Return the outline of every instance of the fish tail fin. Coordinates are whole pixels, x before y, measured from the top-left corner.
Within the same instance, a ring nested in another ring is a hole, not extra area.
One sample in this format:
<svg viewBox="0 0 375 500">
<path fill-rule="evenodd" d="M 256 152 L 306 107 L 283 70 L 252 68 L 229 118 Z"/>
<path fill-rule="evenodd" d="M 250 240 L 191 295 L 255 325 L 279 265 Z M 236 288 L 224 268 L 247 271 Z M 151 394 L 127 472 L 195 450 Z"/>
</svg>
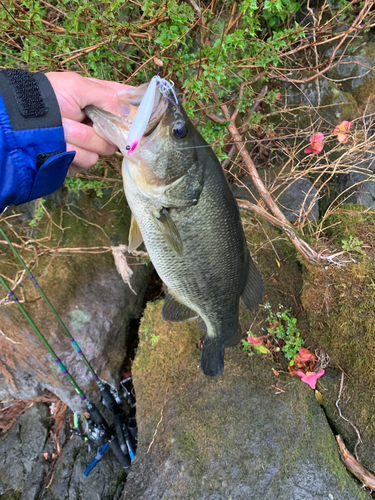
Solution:
<svg viewBox="0 0 375 500">
<path fill-rule="evenodd" d="M 201 357 L 201 368 L 205 375 L 210 376 L 217 376 L 222 374 L 224 369 L 224 356 L 225 348 L 237 345 L 241 339 L 241 332 L 238 321 L 226 321 L 221 323 L 217 329 L 213 328 L 208 322 L 207 326 L 207 333 L 203 345 Z"/>
<path fill-rule="evenodd" d="M 248 257 L 248 270 L 247 277 L 243 293 L 241 297 L 243 301 L 249 310 L 253 310 L 262 302 L 265 291 L 262 279 L 260 274 L 256 268 L 254 263 L 249 254 Z"/>
<path fill-rule="evenodd" d="M 201 356 L 201 366 L 203 373 L 207 376 L 213 377 L 218 376 L 222 374 L 224 369 L 224 355 L 225 347 L 223 343 L 216 340 L 207 336 L 204 341 Z"/>
</svg>

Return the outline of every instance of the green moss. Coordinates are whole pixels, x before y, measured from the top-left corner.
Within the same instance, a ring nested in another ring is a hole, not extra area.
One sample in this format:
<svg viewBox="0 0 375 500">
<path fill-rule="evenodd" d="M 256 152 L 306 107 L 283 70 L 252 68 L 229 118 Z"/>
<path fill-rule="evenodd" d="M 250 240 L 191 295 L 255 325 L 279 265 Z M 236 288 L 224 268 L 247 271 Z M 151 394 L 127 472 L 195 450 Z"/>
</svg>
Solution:
<svg viewBox="0 0 375 500">
<path fill-rule="evenodd" d="M 345 405 L 345 415 L 359 427 L 363 441 L 367 440 L 369 445 L 375 441 L 375 430 L 372 420 L 374 413 L 373 389 L 375 385 L 375 289 L 373 285 L 375 278 L 375 262 L 367 255 L 356 255 L 357 262 L 344 267 L 320 267 L 305 263 L 304 269 L 304 288 L 301 300 L 310 320 L 310 339 L 330 356 L 333 365 L 344 371 L 346 375 L 346 399 L 350 399 L 350 405 Z M 349 446 L 353 446 L 356 439 L 353 429 L 346 425 L 347 429 L 343 429 L 335 407 L 339 386 L 337 382 L 330 385 L 331 389 L 324 397 L 328 402 L 331 419 L 337 423 L 339 432 L 343 432 Z M 375 464 L 373 453 L 366 454 L 365 460 L 373 468 Z M 361 228 L 347 224 L 348 231 L 360 232 Z"/>
<path fill-rule="evenodd" d="M 12 491 L 8 491 L 4 494 L 0 496 L 1 500 L 19 500 L 19 499 L 21 496 L 22 492 L 13 491 L 12 489 Z"/>
<path fill-rule="evenodd" d="M 375 213 L 366 211 L 367 208 L 362 205 L 351 203 L 344 204 L 336 212 L 325 219 L 323 227 L 325 234 L 337 245 L 341 246 L 344 241 L 348 241 L 352 237 L 358 237 L 360 240 L 370 244 L 374 242 L 375 244 Z"/>
</svg>

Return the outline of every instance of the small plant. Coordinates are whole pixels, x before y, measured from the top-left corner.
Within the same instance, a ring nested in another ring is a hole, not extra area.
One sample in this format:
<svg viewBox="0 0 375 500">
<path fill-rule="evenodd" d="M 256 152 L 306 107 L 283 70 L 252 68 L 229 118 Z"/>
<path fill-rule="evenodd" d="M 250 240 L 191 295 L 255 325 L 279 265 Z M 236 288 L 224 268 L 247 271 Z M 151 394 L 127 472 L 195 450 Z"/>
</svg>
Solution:
<svg viewBox="0 0 375 500">
<path fill-rule="evenodd" d="M 349 240 L 342 240 L 342 248 L 346 251 L 351 252 L 349 251 L 354 251 L 359 253 L 363 253 L 363 249 L 362 251 L 361 246 L 364 242 L 359 240 L 358 237 L 349 236 Z"/>
<path fill-rule="evenodd" d="M 250 356 L 256 352 L 262 354 L 279 351 L 281 349 L 271 340 L 278 339 L 284 344 L 281 348 L 292 367 L 294 364 L 294 358 L 299 351 L 304 341 L 301 337 L 300 332 L 296 325 L 297 319 L 292 317 L 290 309 L 283 309 L 282 305 L 279 306 L 279 311 L 274 314 L 269 303 L 267 303 L 262 307 L 268 314 L 266 321 L 268 323 L 267 334 L 262 337 L 254 337 L 250 330 L 247 339 L 242 341 L 244 350 L 247 350 Z M 263 339 L 267 339 L 267 347 L 263 345 Z"/>
<path fill-rule="evenodd" d="M 151 261 L 150 257 L 147 255 L 139 255 L 139 259 L 143 264 L 147 266 L 147 265 L 152 262 Z"/>
<path fill-rule="evenodd" d="M 263 341 L 262 339 L 258 340 L 254 337 L 248 336 L 246 340 L 242 340 L 242 343 L 244 350 L 248 351 L 248 355 L 251 356 L 255 354 L 255 353 L 260 354 L 268 354 L 270 351 L 263 345 Z M 251 334 L 250 330 L 247 334 Z"/>
<path fill-rule="evenodd" d="M 71 192 L 77 192 L 85 190 L 94 190 L 97 197 L 100 198 L 103 196 L 103 189 L 109 187 L 109 183 L 105 181 L 83 179 L 79 177 L 67 177 L 65 181 L 65 187 Z"/>
<path fill-rule="evenodd" d="M 29 225 L 29 226 L 33 227 L 37 227 L 36 226 L 41 219 L 43 218 L 44 212 L 44 204 L 45 200 L 44 198 L 40 198 L 37 202 L 37 205 L 35 214 L 32 220 L 30 220 Z"/>
<path fill-rule="evenodd" d="M 152 347 L 153 346 L 159 341 L 160 337 L 160 336 L 155 334 L 151 332 L 149 327 L 150 326 L 146 325 L 143 330 L 144 336 L 146 342 L 151 342 Z"/>
<path fill-rule="evenodd" d="M 152 332 L 150 339 L 152 347 L 153 346 L 159 341 L 160 337 L 160 336 L 153 333 Z"/>
</svg>

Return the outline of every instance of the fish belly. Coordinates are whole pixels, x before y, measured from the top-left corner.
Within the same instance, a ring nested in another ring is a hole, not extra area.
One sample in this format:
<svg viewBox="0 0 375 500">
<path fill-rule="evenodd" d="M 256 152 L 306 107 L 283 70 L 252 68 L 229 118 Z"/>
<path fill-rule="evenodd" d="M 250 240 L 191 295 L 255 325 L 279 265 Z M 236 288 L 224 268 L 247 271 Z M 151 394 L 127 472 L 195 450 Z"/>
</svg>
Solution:
<svg viewBox="0 0 375 500">
<path fill-rule="evenodd" d="M 169 209 L 170 214 L 180 234 L 183 244 L 183 254 L 179 257 L 165 241 L 154 220 L 154 214 L 158 206 L 142 195 L 131 192 L 126 193 L 129 205 L 137 221 L 152 263 L 161 278 L 175 297 L 202 317 L 207 327 L 207 336 L 220 336 L 224 344 L 238 327 L 238 303 L 244 287 L 244 277 L 246 244 L 238 211 L 231 193 L 219 186 L 211 185 L 203 188 L 198 204 L 187 208 Z"/>
</svg>

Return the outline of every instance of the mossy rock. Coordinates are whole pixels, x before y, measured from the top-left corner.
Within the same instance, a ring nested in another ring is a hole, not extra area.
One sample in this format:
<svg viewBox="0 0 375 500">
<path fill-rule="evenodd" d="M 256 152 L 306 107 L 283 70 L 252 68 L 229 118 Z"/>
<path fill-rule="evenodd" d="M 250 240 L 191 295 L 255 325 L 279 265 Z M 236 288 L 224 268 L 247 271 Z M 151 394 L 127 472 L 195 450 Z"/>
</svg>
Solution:
<svg viewBox="0 0 375 500">
<path fill-rule="evenodd" d="M 375 246 L 375 214 L 365 206 L 353 203 L 348 203 L 343 205 L 331 215 L 326 218 L 323 225 L 324 232 L 331 240 L 334 244 L 340 246 L 349 242 L 351 238 L 355 238 L 367 245 L 369 254 L 372 255 L 372 246 Z"/>
<path fill-rule="evenodd" d="M 305 83 L 294 84 L 284 83 L 284 100 L 287 110 L 285 117 L 297 125 L 301 129 L 308 128 L 318 118 L 322 118 L 333 126 L 344 120 L 352 120 L 358 116 L 358 105 L 355 99 L 350 92 L 346 92 L 338 88 L 335 83 L 324 78 L 316 78 Z M 294 77 L 303 80 L 313 76 L 313 73 L 306 71 L 302 71 Z"/>
<path fill-rule="evenodd" d="M 137 415 L 139 438 L 137 454 L 126 484 L 123 498 L 127 500 L 155 499 L 252 499 L 277 500 L 361 499 L 370 498 L 352 478 L 341 463 L 335 440 L 323 412 L 309 387 L 284 375 L 274 376 L 271 361 L 255 357 L 249 358 L 240 347 L 227 349 L 224 374 L 214 379 L 205 377 L 199 368 L 200 352 L 195 345 L 200 335 L 196 322 L 174 323 L 163 322 L 161 318 L 162 300 L 147 306 L 140 327 L 140 342 L 132 370 L 137 400 Z"/>
<path fill-rule="evenodd" d="M 351 426 L 340 419 L 335 404 L 339 392 L 340 382 L 340 368 L 346 374 L 344 396 L 341 403 L 343 414 L 357 426 L 361 434 L 364 444 L 360 449 L 360 455 L 366 466 L 374 470 L 375 466 L 375 426 L 374 421 L 375 407 L 374 394 L 375 378 L 375 263 L 372 255 L 360 250 L 351 252 L 352 263 L 344 267 L 321 267 L 304 262 L 304 287 L 302 295 L 302 302 L 310 320 L 310 339 L 325 351 L 338 371 L 332 372 L 331 377 L 321 381 L 322 388 L 327 391 L 325 397 L 329 416 L 337 431 L 342 433 L 352 451 L 357 438 L 355 431 Z M 374 215 L 366 212 L 358 212 L 361 207 L 352 204 L 344 205 L 340 212 L 326 219 L 326 234 L 338 245 L 344 245 L 351 241 L 365 242 L 371 251 L 375 242 Z"/>
<path fill-rule="evenodd" d="M 361 110 L 366 109 L 366 116 L 375 111 L 375 83 L 374 72 L 370 68 L 374 67 L 375 61 L 375 42 L 371 41 L 366 43 L 352 55 L 343 58 L 340 63 L 328 72 L 329 78 L 339 81 L 342 89 L 346 92 L 351 93 L 357 102 Z"/>
<path fill-rule="evenodd" d="M 301 306 L 300 297 L 303 285 L 302 267 L 297 257 L 296 249 L 290 241 L 282 231 L 247 213 L 241 212 L 246 239 L 254 261 L 262 277 L 266 290 L 264 302 L 268 302 L 274 312 L 279 311 L 280 305 L 285 309 L 291 309 L 292 316 L 297 318 L 299 327 L 304 336 L 308 330 L 307 317 Z M 259 308 L 255 314 L 251 312 L 241 303 L 240 312 L 240 321 L 244 335 L 250 328 L 256 336 L 261 329 L 266 326 L 264 321 L 269 313 Z"/>
</svg>

